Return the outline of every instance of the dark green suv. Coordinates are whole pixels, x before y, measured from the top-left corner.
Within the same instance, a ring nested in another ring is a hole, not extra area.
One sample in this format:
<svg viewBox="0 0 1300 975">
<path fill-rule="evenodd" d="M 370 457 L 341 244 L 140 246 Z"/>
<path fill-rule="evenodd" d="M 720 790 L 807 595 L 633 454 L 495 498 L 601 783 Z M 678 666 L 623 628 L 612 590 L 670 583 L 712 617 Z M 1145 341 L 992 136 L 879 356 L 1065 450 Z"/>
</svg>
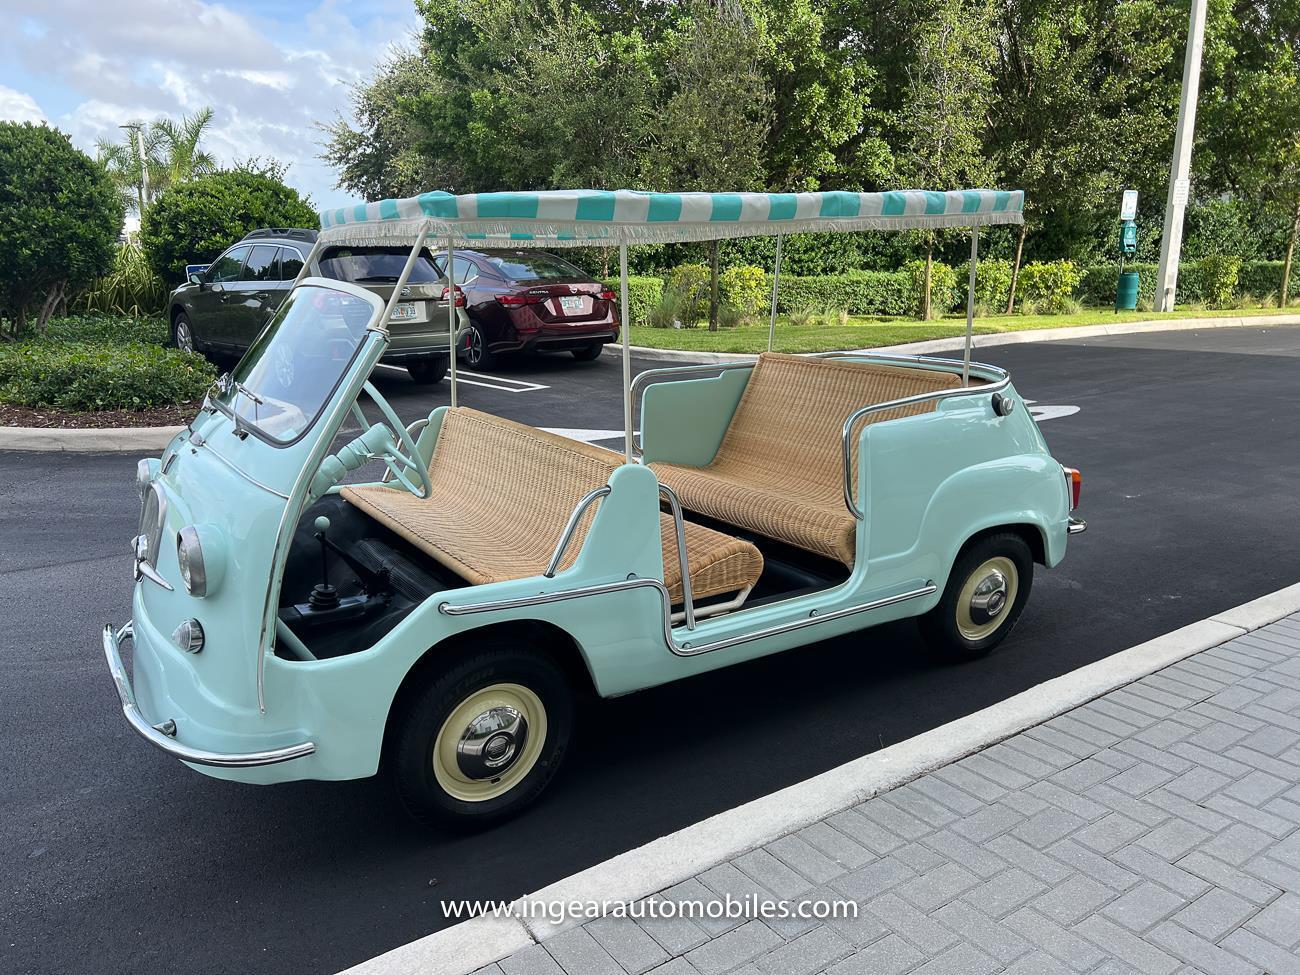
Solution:
<svg viewBox="0 0 1300 975">
<path fill-rule="evenodd" d="M 169 310 L 173 342 L 180 348 L 208 354 L 243 355 L 282 303 L 314 247 L 318 232 L 310 229 L 264 229 L 251 232 L 224 252 L 205 270 L 191 274 L 188 281 L 170 295 Z M 449 363 L 447 283 L 426 253 L 415 265 L 389 323 L 391 343 L 381 362 L 406 368 L 416 383 L 438 383 L 444 376 Z M 328 247 L 319 254 L 310 274 L 351 282 L 389 300 L 409 252 L 408 248 L 372 247 Z M 455 290 L 458 341 L 469 337 L 462 291 Z"/>
</svg>

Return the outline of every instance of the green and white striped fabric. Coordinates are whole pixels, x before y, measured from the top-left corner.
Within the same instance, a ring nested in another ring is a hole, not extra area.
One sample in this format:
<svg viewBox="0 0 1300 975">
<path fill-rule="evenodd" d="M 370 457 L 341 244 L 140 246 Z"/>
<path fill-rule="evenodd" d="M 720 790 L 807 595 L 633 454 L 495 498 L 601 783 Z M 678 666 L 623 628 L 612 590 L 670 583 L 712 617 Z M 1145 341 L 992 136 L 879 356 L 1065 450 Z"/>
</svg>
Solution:
<svg viewBox="0 0 1300 975">
<path fill-rule="evenodd" d="M 612 191 L 574 190 L 456 195 L 438 191 L 398 200 L 391 199 L 328 211 L 321 214 L 322 237 L 326 242 L 351 244 L 412 242 L 424 221 L 430 221 L 430 237 L 448 237 L 461 244 L 546 247 L 677 242 L 816 231 L 897 230 L 917 228 L 965 227 L 1022 223 L 1023 191 L 974 189 L 942 192 L 911 190 L 875 193 L 833 192 L 801 193 L 653 193 L 625 190 Z"/>
</svg>

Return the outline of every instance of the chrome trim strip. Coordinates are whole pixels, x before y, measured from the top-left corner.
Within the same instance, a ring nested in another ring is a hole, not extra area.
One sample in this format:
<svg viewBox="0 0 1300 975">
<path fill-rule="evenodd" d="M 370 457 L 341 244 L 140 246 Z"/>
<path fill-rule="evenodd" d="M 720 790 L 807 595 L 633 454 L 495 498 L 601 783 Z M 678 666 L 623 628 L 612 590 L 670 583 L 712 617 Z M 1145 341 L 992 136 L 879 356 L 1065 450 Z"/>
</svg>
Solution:
<svg viewBox="0 0 1300 975">
<path fill-rule="evenodd" d="M 586 494 L 576 505 L 565 526 L 551 558 L 542 576 L 546 578 L 553 578 L 556 573 L 582 517 L 590 506 L 596 501 L 609 495 L 613 490 L 608 484 Z"/>
<path fill-rule="evenodd" d="M 268 486 L 254 478 L 233 462 L 226 457 L 204 440 L 194 446 L 206 448 L 209 452 L 236 473 L 253 485 L 284 500 L 288 500 L 288 495 Z"/>
<path fill-rule="evenodd" d="M 1087 530 L 1087 521 L 1070 516 L 1067 523 L 1067 533 L 1070 535 L 1080 534 Z"/>
<path fill-rule="evenodd" d="M 692 589 L 689 574 L 689 563 L 687 554 L 683 513 L 680 501 L 675 491 L 668 485 L 659 483 L 659 492 L 667 499 L 673 517 L 683 595 L 683 609 L 687 631 L 695 629 L 695 615 Z"/>
<path fill-rule="evenodd" d="M 666 646 L 674 655 L 682 657 L 694 656 L 817 625 L 932 594 L 939 590 L 931 581 L 917 589 L 819 615 L 814 610 L 806 617 L 768 627 L 746 634 L 696 646 L 676 643 L 672 629 L 670 595 L 663 583 L 655 579 L 634 578 L 627 580 L 553 593 L 473 604 L 455 605 L 445 602 L 439 604 L 438 611 L 446 615 L 457 616 L 525 608 L 586 597 L 646 588 L 655 589 L 660 595 L 663 607 L 663 635 Z"/>
<path fill-rule="evenodd" d="M 109 670 L 119 696 L 124 716 L 133 729 L 151 744 L 175 758 L 189 763 L 221 768 L 246 768 L 276 764 L 311 755 L 315 750 L 315 743 L 308 741 L 280 748 L 256 752 L 238 753 L 221 753 L 188 747 L 175 740 L 176 726 L 172 718 L 153 725 L 146 721 L 139 709 L 119 651 L 121 641 L 133 638 L 133 624 L 129 621 L 117 631 L 110 625 L 103 628 L 103 646 Z"/>
</svg>

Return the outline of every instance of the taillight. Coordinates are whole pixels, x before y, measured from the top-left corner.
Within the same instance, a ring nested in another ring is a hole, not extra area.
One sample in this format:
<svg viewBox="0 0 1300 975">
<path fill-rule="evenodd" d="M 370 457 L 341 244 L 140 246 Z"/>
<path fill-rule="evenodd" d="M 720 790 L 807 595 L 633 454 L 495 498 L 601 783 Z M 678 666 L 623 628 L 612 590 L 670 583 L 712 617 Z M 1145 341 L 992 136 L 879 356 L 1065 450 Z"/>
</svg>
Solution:
<svg viewBox="0 0 1300 975">
<path fill-rule="evenodd" d="M 1077 509 L 1080 503 L 1081 487 L 1081 474 L 1079 470 L 1065 467 L 1062 468 L 1066 480 L 1070 498 L 1070 510 L 1071 512 Z"/>
<path fill-rule="evenodd" d="M 598 293 L 597 297 L 602 300 L 611 301 L 616 300 L 617 296 L 616 292 L 610 289 L 605 289 Z"/>
<path fill-rule="evenodd" d="M 466 306 L 466 300 L 464 292 L 458 287 L 455 288 L 455 298 L 454 305 L 459 308 Z M 450 288 L 444 287 L 440 295 L 440 300 L 444 301 L 448 299 Z"/>
<path fill-rule="evenodd" d="M 543 303 L 550 296 L 546 294 L 517 293 L 515 294 L 505 294 L 497 295 L 496 299 L 499 304 L 508 307 L 516 307 Z"/>
</svg>

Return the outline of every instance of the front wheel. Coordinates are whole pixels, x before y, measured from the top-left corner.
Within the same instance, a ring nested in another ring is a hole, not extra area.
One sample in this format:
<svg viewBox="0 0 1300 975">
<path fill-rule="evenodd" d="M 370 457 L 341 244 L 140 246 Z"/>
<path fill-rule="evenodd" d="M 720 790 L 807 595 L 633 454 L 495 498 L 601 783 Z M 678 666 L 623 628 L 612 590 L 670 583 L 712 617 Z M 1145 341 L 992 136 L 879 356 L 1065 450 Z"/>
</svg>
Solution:
<svg viewBox="0 0 1300 975">
<path fill-rule="evenodd" d="M 944 659 L 958 662 L 986 656 L 1008 636 L 1018 620 L 1030 593 L 1033 575 L 1032 553 L 1023 538 L 1014 533 L 1004 532 L 985 537 L 968 546 L 957 558 L 939 604 L 918 619 L 921 634 L 932 651 Z"/>
<path fill-rule="evenodd" d="M 415 819 L 431 824 L 477 826 L 495 823 L 518 813 L 543 792 L 563 760 L 572 729 L 573 697 L 569 683 L 559 669 L 534 648 L 499 648 L 478 652 L 457 661 L 433 678 L 425 689 L 411 698 L 398 719 L 391 769 L 400 801 Z"/>
<path fill-rule="evenodd" d="M 418 360 L 407 365 L 406 369 L 414 382 L 423 385 L 433 385 L 442 381 L 448 370 L 448 358 L 441 356 L 435 356 L 425 359 Z"/>
<path fill-rule="evenodd" d="M 191 323 L 187 315 L 183 312 L 177 314 L 172 324 L 172 335 L 173 345 L 179 350 L 189 352 L 199 352 L 195 342 Z"/>
<path fill-rule="evenodd" d="M 579 361 L 587 362 L 596 360 L 601 356 L 604 346 L 604 342 L 596 342 L 589 345 L 576 349 L 571 350 L 571 355 Z"/>
</svg>

